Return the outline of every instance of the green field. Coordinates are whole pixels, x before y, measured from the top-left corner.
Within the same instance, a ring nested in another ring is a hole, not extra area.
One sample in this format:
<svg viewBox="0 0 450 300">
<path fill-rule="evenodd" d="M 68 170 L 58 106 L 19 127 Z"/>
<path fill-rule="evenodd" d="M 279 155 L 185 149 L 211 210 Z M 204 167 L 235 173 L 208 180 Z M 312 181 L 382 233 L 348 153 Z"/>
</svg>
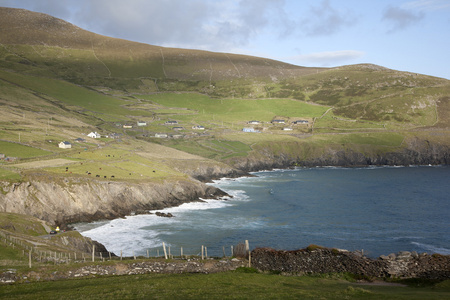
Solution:
<svg viewBox="0 0 450 300">
<path fill-rule="evenodd" d="M 16 143 L 1 141 L 0 142 L 0 153 L 4 154 L 9 157 L 26 158 L 36 157 L 51 154 L 51 152 L 35 148 L 29 146 Z"/>
<path fill-rule="evenodd" d="M 301 276 L 284 276 L 267 274 L 247 273 L 251 270 L 245 268 L 234 272 L 211 274 L 189 274 L 163 275 L 155 274 L 94 278 L 47 282 L 37 282 L 4 286 L 0 291 L 0 299 L 126 299 L 403 299 L 407 300 L 420 299 L 447 299 L 450 294 L 450 285 L 448 280 L 439 284 L 423 287 L 358 284 L 343 275 Z"/>
</svg>

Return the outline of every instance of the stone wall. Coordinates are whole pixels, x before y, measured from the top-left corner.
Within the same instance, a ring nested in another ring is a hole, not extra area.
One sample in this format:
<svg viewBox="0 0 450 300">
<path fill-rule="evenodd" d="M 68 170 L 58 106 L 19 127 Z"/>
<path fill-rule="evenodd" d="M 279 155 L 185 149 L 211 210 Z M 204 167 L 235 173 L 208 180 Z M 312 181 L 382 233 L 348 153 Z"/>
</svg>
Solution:
<svg viewBox="0 0 450 300">
<path fill-rule="evenodd" d="M 377 259 L 372 259 L 364 256 L 359 252 L 351 252 L 344 250 L 332 249 L 316 247 L 309 247 L 306 249 L 291 251 L 279 251 L 268 248 L 257 248 L 251 252 L 252 260 L 252 266 L 262 271 L 272 271 L 301 274 L 328 273 L 340 273 L 347 272 L 363 276 L 383 278 L 384 277 L 407 278 L 444 279 L 450 279 L 450 256 L 437 254 L 429 255 L 425 253 L 419 254 L 412 252 L 402 252 L 381 257 Z"/>
</svg>

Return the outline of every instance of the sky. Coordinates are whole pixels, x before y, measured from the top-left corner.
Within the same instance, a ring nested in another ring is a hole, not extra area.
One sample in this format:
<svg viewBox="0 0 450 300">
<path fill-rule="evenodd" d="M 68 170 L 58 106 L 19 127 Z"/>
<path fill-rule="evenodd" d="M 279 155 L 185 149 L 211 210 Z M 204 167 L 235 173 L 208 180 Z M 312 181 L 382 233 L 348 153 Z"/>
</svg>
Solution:
<svg viewBox="0 0 450 300">
<path fill-rule="evenodd" d="M 46 13 L 65 20 L 79 27 L 100 34 L 160 46 L 243 54 L 268 58 L 306 67 L 331 67 L 362 63 L 371 63 L 397 70 L 423 74 L 450 79 L 450 0 L 225 0 L 0 0 L 0 6 L 20 8 Z"/>
</svg>

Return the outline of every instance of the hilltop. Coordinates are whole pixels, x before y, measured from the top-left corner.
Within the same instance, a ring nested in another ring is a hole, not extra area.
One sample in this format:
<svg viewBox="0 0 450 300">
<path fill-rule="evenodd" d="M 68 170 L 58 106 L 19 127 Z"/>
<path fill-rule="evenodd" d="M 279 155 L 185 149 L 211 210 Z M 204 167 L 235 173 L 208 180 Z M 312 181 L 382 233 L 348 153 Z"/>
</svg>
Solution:
<svg viewBox="0 0 450 300">
<path fill-rule="evenodd" d="M 370 64 L 353 65 L 334 68 L 307 68 L 263 58 L 242 55 L 160 47 L 98 35 L 51 16 L 20 9 L 0 8 L 0 145 L 0 211 L 30 214 L 55 224 L 104 218 L 111 218 L 196 200 L 200 197 L 220 197 L 224 194 L 204 184 L 208 180 L 225 176 L 241 176 L 250 171 L 280 167 L 333 165 L 338 166 L 377 165 L 448 164 L 450 160 L 449 118 L 450 114 L 450 80 L 408 72 L 402 72 Z M 64 140 L 71 148 L 58 147 Z M 92 133 L 98 132 L 99 138 L 87 136 Z"/>
</svg>

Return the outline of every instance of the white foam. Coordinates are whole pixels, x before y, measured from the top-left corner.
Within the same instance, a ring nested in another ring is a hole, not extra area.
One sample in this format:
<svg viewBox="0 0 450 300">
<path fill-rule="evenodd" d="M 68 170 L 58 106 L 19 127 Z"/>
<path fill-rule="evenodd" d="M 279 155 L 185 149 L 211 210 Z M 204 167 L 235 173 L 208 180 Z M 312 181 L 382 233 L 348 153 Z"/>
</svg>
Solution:
<svg viewBox="0 0 450 300">
<path fill-rule="evenodd" d="M 450 255 L 450 249 L 441 247 L 437 247 L 432 245 L 415 242 L 411 242 L 411 244 L 413 244 L 425 250 L 435 253 L 446 255 Z"/>
</svg>

